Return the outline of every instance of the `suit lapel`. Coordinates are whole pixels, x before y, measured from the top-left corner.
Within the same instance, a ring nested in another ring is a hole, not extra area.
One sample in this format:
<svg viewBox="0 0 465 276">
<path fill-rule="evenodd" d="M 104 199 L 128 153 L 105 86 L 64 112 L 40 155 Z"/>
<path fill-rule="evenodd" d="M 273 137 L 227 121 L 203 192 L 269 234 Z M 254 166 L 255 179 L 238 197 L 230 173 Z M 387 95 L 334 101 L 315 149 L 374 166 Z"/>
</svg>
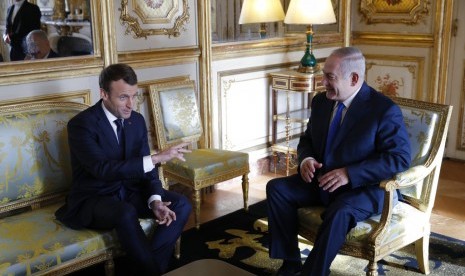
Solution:
<svg viewBox="0 0 465 276">
<path fill-rule="evenodd" d="M 116 147 L 120 147 L 119 146 L 116 135 L 105 114 L 101 105 L 102 105 L 102 101 L 100 100 L 94 105 L 94 109 L 93 111 L 97 119 L 96 121 L 97 127 L 97 128 L 101 130 L 105 140 L 112 144 L 112 146 Z"/>
<path fill-rule="evenodd" d="M 355 97 L 346 113 L 339 130 L 334 140 L 334 149 L 338 146 L 350 131 L 353 127 L 355 125 L 360 121 L 361 117 L 365 115 L 365 110 L 367 110 L 366 102 L 369 95 L 369 91 L 368 86 L 364 83 L 358 94 Z"/>
</svg>

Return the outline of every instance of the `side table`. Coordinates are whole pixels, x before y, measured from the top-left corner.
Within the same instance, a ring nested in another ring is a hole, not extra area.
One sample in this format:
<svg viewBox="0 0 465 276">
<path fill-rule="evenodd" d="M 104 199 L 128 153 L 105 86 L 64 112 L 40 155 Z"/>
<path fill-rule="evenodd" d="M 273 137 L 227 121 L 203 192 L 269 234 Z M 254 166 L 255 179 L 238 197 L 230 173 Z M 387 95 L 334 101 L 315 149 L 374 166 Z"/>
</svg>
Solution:
<svg viewBox="0 0 465 276">
<path fill-rule="evenodd" d="M 294 123 L 300 124 L 300 135 L 303 131 L 310 116 L 310 111 L 311 101 L 315 93 L 324 91 L 325 88 L 322 82 L 323 78 L 322 72 L 318 71 L 314 73 L 301 73 L 294 70 L 283 71 L 270 73 L 272 94 L 272 135 L 271 148 L 274 156 L 275 172 L 277 163 L 277 152 L 285 153 L 286 163 L 286 175 L 289 175 L 289 170 L 294 166 L 291 163 L 292 157 L 297 154 L 297 145 L 300 137 L 293 137 L 292 130 Z M 291 108 L 290 103 L 290 97 L 296 93 L 302 94 L 302 103 L 299 109 L 295 109 Z M 286 107 L 284 113 L 278 113 L 278 93 L 286 92 Z M 278 121 L 285 121 L 285 131 L 284 138 L 278 139 Z"/>
</svg>

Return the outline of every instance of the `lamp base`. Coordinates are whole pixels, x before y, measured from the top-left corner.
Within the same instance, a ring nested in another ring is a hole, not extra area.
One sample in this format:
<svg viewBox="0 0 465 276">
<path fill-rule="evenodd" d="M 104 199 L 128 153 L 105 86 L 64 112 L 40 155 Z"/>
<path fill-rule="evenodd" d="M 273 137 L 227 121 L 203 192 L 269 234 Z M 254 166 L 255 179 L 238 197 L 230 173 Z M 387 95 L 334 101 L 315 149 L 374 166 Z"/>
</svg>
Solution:
<svg viewBox="0 0 465 276">
<path fill-rule="evenodd" d="M 298 72 L 303 73 L 308 73 L 312 74 L 317 72 L 320 69 L 318 64 L 317 64 L 314 66 L 304 66 L 301 64 L 300 64 L 298 69 L 297 70 Z"/>
</svg>

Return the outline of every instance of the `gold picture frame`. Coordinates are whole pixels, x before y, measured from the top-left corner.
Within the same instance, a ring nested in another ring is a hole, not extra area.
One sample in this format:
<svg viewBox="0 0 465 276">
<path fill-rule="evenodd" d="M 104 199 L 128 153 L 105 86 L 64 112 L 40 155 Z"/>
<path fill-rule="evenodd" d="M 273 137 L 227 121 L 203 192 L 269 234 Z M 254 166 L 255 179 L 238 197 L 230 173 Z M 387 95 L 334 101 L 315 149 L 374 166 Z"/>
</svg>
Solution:
<svg viewBox="0 0 465 276">
<path fill-rule="evenodd" d="M 423 57 L 407 56 L 395 56 L 373 55 L 366 55 L 366 74 L 365 79 L 368 85 L 374 88 L 378 91 L 388 96 L 409 98 L 418 100 L 422 100 L 423 90 L 423 78 L 425 67 L 425 61 Z"/>
<path fill-rule="evenodd" d="M 189 20 L 190 16 L 189 11 L 188 0 L 168 0 L 160 1 L 160 3 L 168 3 L 173 5 L 169 5 L 165 12 L 157 12 L 151 15 L 149 13 L 146 9 L 141 7 L 147 6 L 154 1 L 140 0 L 133 0 L 132 3 L 135 7 L 132 7 L 137 15 L 141 20 L 143 24 L 149 24 L 169 23 L 173 21 L 174 13 L 178 10 L 179 2 L 182 1 L 182 14 L 175 18 L 171 28 L 151 28 L 143 29 L 138 18 L 130 15 L 128 11 L 129 3 L 128 5 L 129 0 L 121 0 L 120 15 L 120 21 L 122 25 L 126 27 L 125 34 L 133 33 L 134 38 L 143 38 L 147 39 L 147 36 L 156 35 L 168 35 L 168 37 L 179 37 L 184 26 Z M 148 7 L 154 9 L 160 6 Z"/>
<path fill-rule="evenodd" d="M 367 24 L 388 23 L 392 24 L 399 23 L 409 25 L 416 25 L 420 20 L 429 15 L 430 9 L 430 0 L 360 0 L 360 11 Z"/>
</svg>

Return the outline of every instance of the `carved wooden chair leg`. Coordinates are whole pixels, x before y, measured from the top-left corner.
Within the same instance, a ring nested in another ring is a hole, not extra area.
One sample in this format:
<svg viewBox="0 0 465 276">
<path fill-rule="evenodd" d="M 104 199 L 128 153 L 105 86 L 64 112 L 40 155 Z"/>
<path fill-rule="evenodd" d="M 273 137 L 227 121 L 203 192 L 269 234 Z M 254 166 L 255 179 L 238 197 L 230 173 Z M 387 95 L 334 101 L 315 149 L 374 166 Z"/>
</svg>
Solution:
<svg viewBox="0 0 465 276">
<path fill-rule="evenodd" d="M 175 247 L 175 258 L 179 260 L 180 258 L 181 251 L 180 253 L 181 247 L 181 237 L 179 237 L 176 242 Z"/>
<path fill-rule="evenodd" d="M 368 267 L 366 274 L 368 276 L 376 276 L 378 275 L 377 268 L 377 262 L 371 261 L 370 260 L 368 265 L 367 269 Z"/>
<path fill-rule="evenodd" d="M 114 262 L 113 258 L 108 259 L 110 260 L 105 261 L 104 265 L 105 275 L 108 276 L 114 276 Z"/>
<path fill-rule="evenodd" d="M 276 174 L 277 172 L 278 156 L 277 152 L 273 152 L 272 156 L 273 154 L 274 173 Z"/>
<path fill-rule="evenodd" d="M 415 248 L 417 260 L 419 266 L 419 270 L 424 274 L 427 275 L 430 273 L 429 266 L 429 254 L 428 250 L 429 246 L 429 234 L 423 237 L 415 242 Z"/>
<path fill-rule="evenodd" d="M 244 174 L 242 177 L 242 188 L 244 204 L 244 210 L 247 211 L 248 211 L 248 199 L 249 185 L 248 174 Z"/>
<path fill-rule="evenodd" d="M 200 226 L 200 211 L 201 195 L 201 191 L 199 190 L 195 190 L 193 195 L 195 218 L 194 216 L 195 221 L 195 225 L 198 230 Z"/>
</svg>

